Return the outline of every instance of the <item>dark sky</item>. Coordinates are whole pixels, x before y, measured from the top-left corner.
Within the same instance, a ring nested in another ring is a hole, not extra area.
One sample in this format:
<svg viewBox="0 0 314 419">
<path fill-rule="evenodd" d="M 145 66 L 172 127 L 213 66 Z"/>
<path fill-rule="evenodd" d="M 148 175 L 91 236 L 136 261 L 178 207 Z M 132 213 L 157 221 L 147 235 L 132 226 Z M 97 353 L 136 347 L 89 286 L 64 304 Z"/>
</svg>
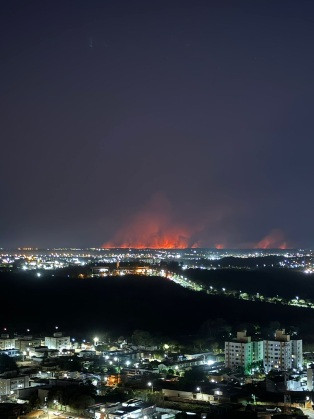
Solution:
<svg viewBox="0 0 314 419">
<path fill-rule="evenodd" d="M 45 0 L 31 1 L 2 0 L 0 4 L 0 114 L 1 164 L 0 247 L 100 246 L 104 243 L 119 245 L 153 241 L 158 243 L 175 236 L 175 242 L 206 246 L 245 247 L 260 244 L 310 247 L 314 245 L 313 208 L 314 153 L 313 128 L 314 74 L 314 2 L 310 0 L 208 0 L 172 1 L 102 0 Z"/>
</svg>

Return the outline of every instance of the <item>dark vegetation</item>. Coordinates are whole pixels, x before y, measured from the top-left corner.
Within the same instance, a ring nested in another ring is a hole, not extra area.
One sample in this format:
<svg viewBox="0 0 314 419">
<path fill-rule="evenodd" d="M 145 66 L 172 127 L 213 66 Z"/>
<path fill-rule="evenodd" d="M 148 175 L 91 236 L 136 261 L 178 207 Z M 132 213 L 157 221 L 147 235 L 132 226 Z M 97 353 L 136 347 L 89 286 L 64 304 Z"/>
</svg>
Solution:
<svg viewBox="0 0 314 419">
<path fill-rule="evenodd" d="M 48 404 L 52 406 L 55 399 L 62 405 L 67 405 L 75 409 L 81 410 L 86 408 L 95 402 L 95 387 L 91 385 L 82 385 L 75 384 L 67 386 L 55 386 L 49 391 L 48 398 Z"/>
<path fill-rule="evenodd" d="M 283 327 L 297 326 L 303 338 L 313 339 L 309 333 L 314 327 L 314 310 L 242 300 L 190 291 L 165 279 L 159 278 L 133 276 L 87 279 L 74 279 L 66 277 L 58 277 L 44 276 L 37 278 L 34 273 L 29 274 L 0 273 L 2 303 L 0 307 L 1 326 L 13 330 L 21 331 L 30 328 L 31 332 L 52 331 L 57 324 L 61 329 L 73 334 L 77 337 L 108 331 L 116 336 L 131 335 L 134 330 L 146 330 L 154 334 L 178 339 L 188 335 L 197 336 L 216 337 L 217 333 L 215 329 L 221 322 L 221 339 L 230 328 L 225 325 L 235 328 L 244 327 L 247 323 L 263 326 L 275 321 Z M 247 279 L 246 284 L 260 284 L 259 291 L 264 284 L 268 284 L 277 293 L 285 292 L 289 287 L 300 286 L 300 279 L 310 282 L 309 278 L 294 272 L 285 272 L 265 279 L 259 272 L 231 271 L 200 271 L 192 273 L 200 276 L 201 280 L 220 281 L 226 288 L 233 280 L 235 284 L 243 278 Z M 275 289 L 275 283 L 277 276 L 279 286 Z"/>
<path fill-rule="evenodd" d="M 207 259 L 203 258 L 198 261 L 198 264 L 204 266 L 208 267 L 225 268 L 245 268 L 254 269 L 258 266 L 260 270 L 266 267 L 280 267 L 279 263 L 287 259 L 283 256 L 279 256 L 273 255 L 275 256 L 246 257 L 240 257 L 228 256 L 220 259 L 214 260 Z"/>
<path fill-rule="evenodd" d="M 17 364 L 13 358 L 5 354 L 0 354 L 0 374 L 6 373 L 9 372 L 17 372 L 18 370 Z"/>
<path fill-rule="evenodd" d="M 223 287 L 230 290 L 242 290 L 242 292 L 257 293 L 257 292 L 270 297 L 278 295 L 287 298 L 294 298 L 294 297 L 314 299 L 314 276 L 305 274 L 302 272 L 290 269 L 269 269 L 242 270 L 232 269 L 208 270 L 192 269 L 185 271 L 185 275 L 197 282 L 206 285 L 211 285 L 220 289 Z"/>
</svg>

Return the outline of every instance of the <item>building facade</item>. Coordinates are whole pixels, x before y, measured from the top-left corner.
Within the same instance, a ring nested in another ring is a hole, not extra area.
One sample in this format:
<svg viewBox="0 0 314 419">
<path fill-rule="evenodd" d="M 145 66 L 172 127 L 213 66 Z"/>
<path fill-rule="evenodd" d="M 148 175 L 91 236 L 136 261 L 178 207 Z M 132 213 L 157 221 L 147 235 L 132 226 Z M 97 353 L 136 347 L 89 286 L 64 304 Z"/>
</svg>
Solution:
<svg viewBox="0 0 314 419">
<path fill-rule="evenodd" d="M 245 331 L 239 332 L 237 334 L 237 338 L 232 341 L 225 342 L 225 366 L 229 368 L 243 367 L 248 372 L 254 363 L 262 361 L 266 372 L 274 369 L 275 370 L 287 371 L 291 369 L 302 369 L 303 361 L 302 340 L 291 340 L 289 335 L 285 334 L 285 330 L 277 330 L 275 334 L 275 340 L 253 341 L 252 342 L 251 337 L 247 336 Z"/>
<path fill-rule="evenodd" d="M 45 337 L 45 346 L 47 346 L 49 350 L 50 349 L 56 349 L 60 351 L 64 349 L 70 349 L 71 346 L 70 341 L 70 337 L 68 336 L 66 337 L 61 335 L 63 334 L 58 332 L 59 333 L 53 333 L 55 334 L 51 337 Z"/>
<path fill-rule="evenodd" d="M 303 361 L 302 340 L 291 340 L 289 335 L 285 334 L 285 330 L 277 330 L 275 334 L 275 340 L 264 340 L 264 366 L 266 373 L 273 369 L 275 369 L 283 371 L 287 371 L 294 368 L 297 369 L 302 369 Z"/>
<path fill-rule="evenodd" d="M 246 331 L 237 332 L 237 338 L 232 341 L 225 342 L 225 366 L 229 368 L 243 367 L 246 370 L 250 369 L 252 364 L 255 362 L 262 361 L 263 359 L 263 341 L 252 341 L 250 336 L 246 336 Z"/>
<path fill-rule="evenodd" d="M 14 349 L 15 347 L 15 339 L 11 339 L 10 340 L 9 335 L 1 335 L 0 340 L 0 350 Z"/>
<path fill-rule="evenodd" d="M 307 390 L 309 391 L 313 391 L 314 387 L 314 365 L 312 364 L 307 370 Z"/>
<path fill-rule="evenodd" d="M 39 338 L 34 338 L 31 336 L 27 336 L 23 337 L 20 337 L 16 339 L 15 340 L 15 348 L 19 350 L 20 350 L 21 353 L 28 351 L 29 349 L 34 347 L 41 346 L 41 339 Z"/>
<path fill-rule="evenodd" d="M 0 378 L 0 395 L 8 395 L 12 394 L 16 391 L 29 387 L 29 376 L 25 375 L 21 375 L 21 376 L 6 378 Z"/>
</svg>

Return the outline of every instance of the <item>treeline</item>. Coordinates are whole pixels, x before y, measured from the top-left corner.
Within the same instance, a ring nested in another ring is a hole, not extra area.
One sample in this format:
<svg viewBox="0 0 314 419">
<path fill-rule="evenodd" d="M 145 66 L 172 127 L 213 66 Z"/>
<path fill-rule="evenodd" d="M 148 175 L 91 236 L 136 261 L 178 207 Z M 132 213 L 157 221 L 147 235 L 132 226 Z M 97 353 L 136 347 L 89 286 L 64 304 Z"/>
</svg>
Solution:
<svg viewBox="0 0 314 419">
<path fill-rule="evenodd" d="M 92 337 L 106 330 L 117 336 L 123 335 L 128 336 L 136 330 L 147 331 L 152 334 L 182 339 L 186 336 L 197 336 L 207 331 L 211 333 L 209 328 L 204 326 L 221 319 L 234 328 L 244 323 L 267 325 L 272 321 L 278 321 L 284 326 L 295 326 L 300 328 L 300 334 L 309 334 L 314 327 L 314 310 L 266 303 L 239 300 L 218 295 L 211 296 L 201 292 L 193 292 L 162 278 L 131 276 L 88 279 L 79 280 L 66 277 L 37 277 L 33 274 L 16 275 L 0 273 L 1 294 L 3 298 L 0 307 L 1 325 L 9 330 L 21 330 L 31 329 L 31 333 L 55 331 L 55 325 L 77 337 Z"/>
<path fill-rule="evenodd" d="M 266 296 L 272 297 L 278 295 L 285 298 L 293 298 L 297 296 L 300 298 L 309 298 L 314 300 L 314 285 L 313 276 L 305 274 L 302 272 L 290 269 L 238 270 L 234 269 L 214 270 L 188 269 L 184 274 L 197 283 L 207 286 L 210 285 L 221 290 L 223 287 L 230 290 L 239 290 L 250 293 L 260 293 Z"/>
</svg>

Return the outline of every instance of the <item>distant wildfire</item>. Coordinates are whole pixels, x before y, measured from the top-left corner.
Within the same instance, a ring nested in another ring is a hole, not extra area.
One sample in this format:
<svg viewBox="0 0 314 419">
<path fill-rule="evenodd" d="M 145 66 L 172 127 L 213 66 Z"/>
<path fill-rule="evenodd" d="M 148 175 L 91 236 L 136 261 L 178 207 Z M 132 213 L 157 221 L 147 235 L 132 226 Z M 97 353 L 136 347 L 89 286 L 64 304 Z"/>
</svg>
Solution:
<svg viewBox="0 0 314 419">
<path fill-rule="evenodd" d="M 273 248 L 286 249 L 288 248 L 288 244 L 284 237 L 284 235 L 282 231 L 278 230 L 272 230 L 269 234 L 264 237 L 264 238 L 254 245 L 254 248 L 261 249 L 269 249 Z"/>
<path fill-rule="evenodd" d="M 145 208 L 130 218 L 128 222 L 121 228 L 117 232 L 111 240 L 103 244 L 103 248 L 133 248 L 142 249 L 146 248 L 159 249 L 176 249 L 193 248 L 198 247 L 198 243 L 192 239 L 195 230 L 175 221 L 171 206 L 168 200 L 161 194 L 156 194 Z"/>
<path fill-rule="evenodd" d="M 262 239 L 256 243 L 249 243 L 236 245 L 225 239 L 210 243 L 210 239 L 204 241 L 205 225 L 191 225 L 178 220 L 168 199 L 163 194 L 159 193 L 154 195 L 150 201 L 139 211 L 135 215 L 131 215 L 128 219 L 114 235 L 112 239 L 106 242 L 101 246 L 104 248 L 130 248 L 143 249 L 147 248 L 156 249 L 179 249 L 203 247 L 214 247 L 219 250 L 230 247 L 265 249 L 275 248 L 286 249 L 289 245 L 282 231 L 277 229 L 273 230 Z M 199 240 L 201 235 L 203 240 Z"/>
</svg>

